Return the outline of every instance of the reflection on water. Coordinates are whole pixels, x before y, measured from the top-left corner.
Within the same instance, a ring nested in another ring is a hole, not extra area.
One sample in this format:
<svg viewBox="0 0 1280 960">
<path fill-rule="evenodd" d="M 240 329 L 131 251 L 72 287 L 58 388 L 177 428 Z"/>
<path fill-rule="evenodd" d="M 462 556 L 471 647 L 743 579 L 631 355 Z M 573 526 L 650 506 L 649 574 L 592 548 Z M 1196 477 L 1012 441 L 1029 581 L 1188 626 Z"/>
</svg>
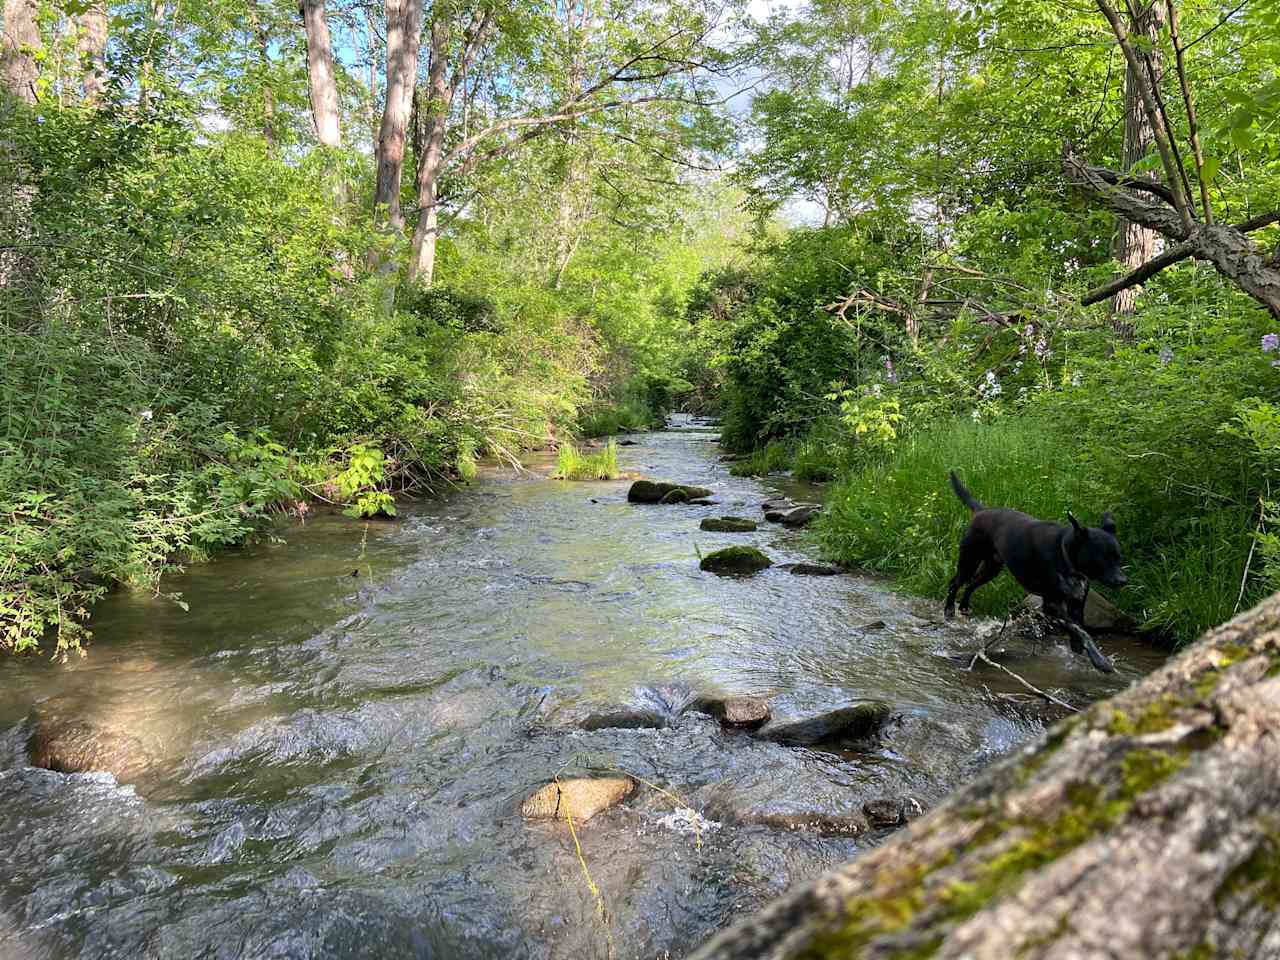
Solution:
<svg viewBox="0 0 1280 960">
<path fill-rule="evenodd" d="M 966 672 L 942 655 L 972 643 L 972 627 L 938 623 L 938 604 L 895 598 L 869 579 L 796 577 L 775 569 L 745 581 L 700 573 L 696 551 L 753 542 L 781 561 L 806 558 L 802 535 L 770 526 L 748 535 L 702 533 L 698 520 L 725 512 L 753 516 L 772 487 L 726 475 L 708 429 L 690 424 L 620 451 L 625 468 L 714 488 L 717 507 L 628 505 L 623 483 L 566 483 L 494 470 L 474 489 L 410 509 L 393 525 L 321 517 L 287 533 L 288 540 L 202 565 L 173 580 L 192 609 L 142 595 L 119 594 L 102 603 L 89 656 L 63 667 L 32 659 L 0 662 L 0 832 L 13 841 L 0 851 L 0 957 L 608 957 L 681 956 L 736 914 L 876 840 L 786 831 L 761 822 L 775 813 L 853 814 L 867 798 L 911 794 L 932 805 L 963 777 L 1042 730 L 1037 705 L 1015 703 L 1016 683 L 992 672 Z M 897 715 L 881 742 L 860 751 L 825 752 L 763 743 L 688 712 L 667 729 L 581 731 L 572 721 L 593 705 L 634 701 L 638 687 L 661 685 L 692 691 L 771 695 L 775 714 L 798 713 L 868 697 L 892 702 Z M 579 831 L 584 857 L 609 911 L 602 922 L 564 827 L 520 822 L 519 801 L 554 774 L 624 771 L 653 785 Z M 69 712 L 132 737 L 147 766 L 124 787 L 105 774 L 62 775 L 25 766 L 32 716 Z M 1121 671 L 1108 679 L 1059 646 L 1017 667 L 1034 683 L 1080 701 L 1108 694 L 1155 665 L 1153 652 L 1107 643 Z M 693 835 L 673 796 L 708 818 L 709 827 Z"/>
</svg>

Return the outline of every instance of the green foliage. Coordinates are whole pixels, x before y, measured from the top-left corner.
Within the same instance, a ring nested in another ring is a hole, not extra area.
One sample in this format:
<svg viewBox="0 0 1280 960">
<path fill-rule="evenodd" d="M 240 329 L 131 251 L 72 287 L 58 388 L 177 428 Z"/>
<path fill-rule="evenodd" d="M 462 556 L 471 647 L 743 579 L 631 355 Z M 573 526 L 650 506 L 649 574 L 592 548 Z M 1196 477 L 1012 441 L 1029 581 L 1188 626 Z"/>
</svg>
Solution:
<svg viewBox="0 0 1280 960">
<path fill-rule="evenodd" d="M 743 460 L 733 463 L 729 473 L 734 476 L 764 476 L 787 469 L 791 459 L 788 445 L 781 441 L 774 440 L 753 451 Z"/>
<path fill-rule="evenodd" d="M 594 453 L 584 453 L 568 442 L 561 444 L 558 451 L 558 466 L 553 478 L 568 480 L 614 480 L 619 474 L 616 445 L 611 439 L 602 450 Z"/>
</svg>

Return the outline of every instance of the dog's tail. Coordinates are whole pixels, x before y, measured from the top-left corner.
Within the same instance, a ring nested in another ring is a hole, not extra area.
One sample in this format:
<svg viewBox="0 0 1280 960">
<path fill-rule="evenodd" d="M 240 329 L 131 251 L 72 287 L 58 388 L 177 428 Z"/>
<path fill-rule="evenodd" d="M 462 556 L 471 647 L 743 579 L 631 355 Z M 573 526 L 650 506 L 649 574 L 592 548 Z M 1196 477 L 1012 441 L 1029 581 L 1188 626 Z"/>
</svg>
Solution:
<svg viewBox="0 0 1280 960">
<path fill-rule="evenodd" d="M 950 471 L 949 475 L 952 488 L 956 495 L 969 510 L 974 513 L 986 509 L 984 504 L 975 498 L 959 479 L 954 471 Z"/>
</svg>

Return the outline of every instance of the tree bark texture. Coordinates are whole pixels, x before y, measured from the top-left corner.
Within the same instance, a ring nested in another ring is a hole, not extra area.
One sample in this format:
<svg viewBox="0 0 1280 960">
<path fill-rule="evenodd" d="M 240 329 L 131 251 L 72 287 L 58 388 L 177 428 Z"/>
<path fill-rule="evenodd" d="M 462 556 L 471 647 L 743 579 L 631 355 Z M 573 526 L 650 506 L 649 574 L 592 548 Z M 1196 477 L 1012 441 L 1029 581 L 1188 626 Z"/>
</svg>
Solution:
<svg viewBox="0 0 1280 960">
<path fill-rule="evenodd" d="M 377 144 L 377 176 L 375 192 L 375 217 L 397 235 L 403 233 L 405 222 L 400 202 L 400 194 L 409 115 L 416 75 L 423 14 L 422 0 L 386 0 L 386 84 L 384 108 Z"/>
<path fill-rule="evenodd" d="M 938 808 L 871 853 L 783 897 L 757 915 L 720 934 L 694 955 L 697 960 L 929 957 L 973 960 L 1109 958 L 1280 958 L 1280 593 L 1255 608 L 1213 631 L 1131 689 L 1055 726 L 1035 743 L 992 767 Z"/>
<path fill-rule="evenodd" d="M 108 20 L 105 2 L 98 0 L 79 17 L 79 35 L 76 49 L 83 70 L 82 89 L 86 103 L 96 105 L 100 99 L 106 80 L 105 51 L 108 34 Z"/>
<path fill-rule="evenodd" d="M 28 103 L 34 103 L 36 99 L 36 85 L 39 75 L 38 62 L 36 56 L 42 45 L 37 22 L 38 6 L 35 0 L 5 0 L 3 45 L 0 49 L 0 79 L 9 93 Z"/>
<path fill-rule="evenodd" d="M 428 98 L 424 109 L 422 147 L 417 165 L 416 178 L 419 211 L 412 238 L 412 246 L 406 279 L 430 286 L 433 280 L 439 221 L 439 178 L 443 161 L 447 119 L 452 103 L 453 89 L 447 78 L 449 35 L 449 25 L 444 16 L 437 16 L 431 24 L 428 75 Z"/>
<path fill-rule="evenodd" d="M 306 38 L 310 102 L 318 141 L 322 146 L 336 148 L 341 144 L 338 95 L 333 53 L 324 0 L 303 0 L 302 8 Z"/>
<path fill-rule="evenodd" d="M 1124 133 L 1123 169 L 1127 172 L 1151 153 L 1155 142 L 1152 124 L 1142 102 L 1139 81 L 1130 65 L 1126 65 L 1124 97 L 1125 120 Z M 1155 255 L 1157 233 L 1151 229 L 1117 217 L 1113 257 L 1123 265 L 1125 274 L 1135 270 Z M 1138 8 L 1137 17 L 1130 22 L 1130 33 L 1146 38 L 1152 47 L 1143 53 L 1151 66 L 1151 73 L 1160 78 L 1162 71 L 1158 40 L 1160 31 L 1164 24 L 1163 5 L 1156 0 Z M 1135 285 L 1118 293 L 1111 302 L 1112 324 L 1116 339 L 1122 342 L 1132 342 L 1135 332 L 1131 317 L 1134 311 L 1139 288 Z"/>
</svg>

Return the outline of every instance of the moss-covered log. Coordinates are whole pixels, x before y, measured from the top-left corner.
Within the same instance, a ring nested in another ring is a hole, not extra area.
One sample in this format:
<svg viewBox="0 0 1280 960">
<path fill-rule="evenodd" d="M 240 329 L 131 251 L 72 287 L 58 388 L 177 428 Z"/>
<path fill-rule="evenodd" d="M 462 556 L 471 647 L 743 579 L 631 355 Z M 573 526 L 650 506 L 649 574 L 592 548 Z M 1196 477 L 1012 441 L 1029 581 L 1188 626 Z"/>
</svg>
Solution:
<svg viewBox="0 0 1280 960">
<path fill-rule="evenodd" d="M 1133 688 L 1055 726 L 1035 743 L 994 766 L 934 811 L 874 851 L 787 895 L 758 914 L 719 935 L 694 956 L 700 960 L 763 958 L 968 958 L 984 960 L 1114 957 L 1173 958 L 1280 958 L 1280 599 L 1279 595 L 1213 631 Z"/>
</svg>

